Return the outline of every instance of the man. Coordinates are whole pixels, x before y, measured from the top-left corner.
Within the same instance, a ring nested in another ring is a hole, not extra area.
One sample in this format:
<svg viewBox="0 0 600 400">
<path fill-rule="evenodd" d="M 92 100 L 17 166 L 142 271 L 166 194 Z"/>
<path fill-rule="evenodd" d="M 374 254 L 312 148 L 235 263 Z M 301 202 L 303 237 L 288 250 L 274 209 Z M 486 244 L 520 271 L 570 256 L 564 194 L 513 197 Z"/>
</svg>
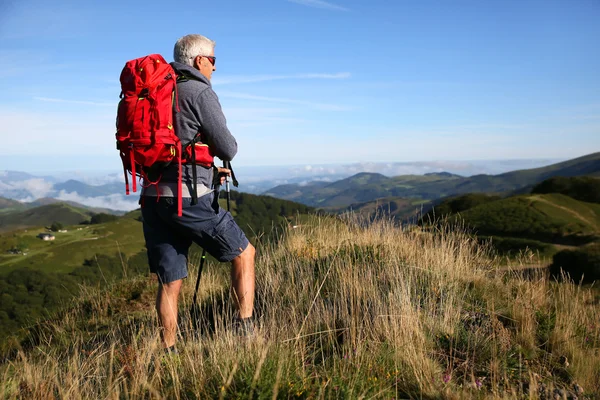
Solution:
<svg viewBox="0 0 600 400">
<path fill-rule="evenodd" d="M 221 262 L 231 262 L 232 292 L 239 314 L 234 325 L 239 334 L 251 334 L 255 284 L 254 260 L 255 250 L 229 213 L 220 208 L 211 187 L 213 180 L 213 168 L 196 164 L 197 184 L 197 204 L 192 205 L 193 177 L 194 173 L 192 164 L 184 164 L 182 175 L 183 212 L 181 218 L 177 214 L 178 169 L 175 165 L 165 170 L 158 185 L 147 185 L 142 194 L 142 205 L 143 227 L 151 272 L 157 273 L 159 283 L 156 304 L 162 332 L 163 346 L 169 351 L 175 351 L 177 328 L 177 310 L 178 298 L 183 279 L 187 277 L 188 249 L 194 241 Z M 171 64 L 179 77 L 186 77 L 177 84 L 177 101 L 179 109 L 174 111 L 174 121 L 176 133 L 184 145 L 190 142 L 200 133 L 202 144 L 209 147 L 213 155 L 230 162 L 237 152 L 237 142 L 228 130 L 222 109 L 210 82 L 216 61 L 214 53 L 215 42 L 203 36 L 194 34 L 181 37 L 174 46 L 174 60 Z M 221 182 L 231 171 L 219 167 L 218 177 Z"/>
</svg>

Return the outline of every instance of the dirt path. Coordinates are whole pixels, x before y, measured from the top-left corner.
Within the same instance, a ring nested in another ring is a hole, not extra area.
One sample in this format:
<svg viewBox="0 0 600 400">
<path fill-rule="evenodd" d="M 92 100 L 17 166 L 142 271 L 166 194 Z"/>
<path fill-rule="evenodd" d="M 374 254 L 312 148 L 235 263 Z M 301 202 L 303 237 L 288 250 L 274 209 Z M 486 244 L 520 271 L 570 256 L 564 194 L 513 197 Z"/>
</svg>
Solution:
<svg viewBox="0 0 600 400">
<path fill-rule="evenodd" d="M 532 198 L 538 201 L 542 202 L 560 209 L 571 214 L 582 221 L 596 228 L 597 228 L 596 225 L 595 221 L 591 221 L 587 219 L 587 218 L 575 211 L 566 207 L 561 206 L 556 204 L 541 197 L 536 196 L 532 196 Z"/>
</svg>

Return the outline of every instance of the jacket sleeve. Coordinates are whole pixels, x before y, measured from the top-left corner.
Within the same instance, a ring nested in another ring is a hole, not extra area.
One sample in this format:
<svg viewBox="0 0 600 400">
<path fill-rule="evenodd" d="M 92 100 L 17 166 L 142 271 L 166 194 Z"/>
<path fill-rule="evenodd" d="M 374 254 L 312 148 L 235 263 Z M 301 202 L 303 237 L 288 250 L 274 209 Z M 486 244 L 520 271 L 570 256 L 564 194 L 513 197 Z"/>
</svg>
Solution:
<svg viewBox="0 0 600 400">
<path fill-rule="evenodd" d="M 209 87 L 201 92 L 198 96 L 197 100 L 199 119 L 201 122 L 202 141 L 209 146 L 214 155 L 225 161 L 231 161 L 237 152 L 237 142 L 227 127 L 226 120 L 216 93 Z"/>
</svg>

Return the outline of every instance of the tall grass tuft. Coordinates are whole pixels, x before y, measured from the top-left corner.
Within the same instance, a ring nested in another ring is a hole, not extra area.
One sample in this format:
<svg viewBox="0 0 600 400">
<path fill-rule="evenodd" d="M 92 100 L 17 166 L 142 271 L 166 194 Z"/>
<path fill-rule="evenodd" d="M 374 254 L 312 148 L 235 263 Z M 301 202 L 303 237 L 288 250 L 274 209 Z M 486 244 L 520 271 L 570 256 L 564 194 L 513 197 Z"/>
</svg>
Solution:
<svg viewBox="0 0 600 400">
<path fill-rule="evenodd" d="M 150 277 L 128 279 L 105 290 L 86 288 L 84 295 L 57 320 L 40 324 L 16 355 L 1 365 L 1 398 L 265 398 L 545 398 L 589 395 L 600 392 L 600 311 L 592 292 L 572 283 L 555 283 L 544 274 L 526 276 L 501 267 L 491 251 L 459 227 L 446 227 L 431 232 L 419 227 L 401 228 L 384 219 L 367 224 L 352 219 L 312 216 L 301 225 L 287 229 L 277 243 L 258 246 L 256 317 L 258 332 L 253 338 L 238 338 L 229 331 L 234 314 L 229 296 L 229 274 L 226 266 L 209 263 L 202 276 L 199 313 L 189 313 L 198 260 L 193 261 L 180 305 L 179 355 L 170 356 L 161 351 L 153 300 L 156 285 Z"/>
</svg>

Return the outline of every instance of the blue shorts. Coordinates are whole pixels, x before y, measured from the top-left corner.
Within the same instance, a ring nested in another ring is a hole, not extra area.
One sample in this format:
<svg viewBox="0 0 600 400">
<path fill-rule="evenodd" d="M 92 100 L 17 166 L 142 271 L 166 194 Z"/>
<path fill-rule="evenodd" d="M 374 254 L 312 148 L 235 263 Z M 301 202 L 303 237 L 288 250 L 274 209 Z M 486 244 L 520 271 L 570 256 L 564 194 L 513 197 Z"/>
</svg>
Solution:
<svg viewBox="0 0 600 400">
<path fill-rule="evenodd" d="M 141 197 L 142 206 L 143 228 L 151 273 L 157 274 L 161 282 L 168 283 L 187 277 L 187 264 L 189 248 L 193 241 L 203 248 L 211 255 L 221 262 L 228 262 L 240 255 L 246 248 L 249 242 L 245 235 L 234 220 L 230 213 L 213 204 L 215 198 L 212 192 L 198 198 L 198 204 L 191 206 L 191 198 L 183 198 L 183 211 L 181 217 L 177 216 L 177 199 L 170 197 L 160 197 L 158 203 L 155 197 Z"/>
</svg>

